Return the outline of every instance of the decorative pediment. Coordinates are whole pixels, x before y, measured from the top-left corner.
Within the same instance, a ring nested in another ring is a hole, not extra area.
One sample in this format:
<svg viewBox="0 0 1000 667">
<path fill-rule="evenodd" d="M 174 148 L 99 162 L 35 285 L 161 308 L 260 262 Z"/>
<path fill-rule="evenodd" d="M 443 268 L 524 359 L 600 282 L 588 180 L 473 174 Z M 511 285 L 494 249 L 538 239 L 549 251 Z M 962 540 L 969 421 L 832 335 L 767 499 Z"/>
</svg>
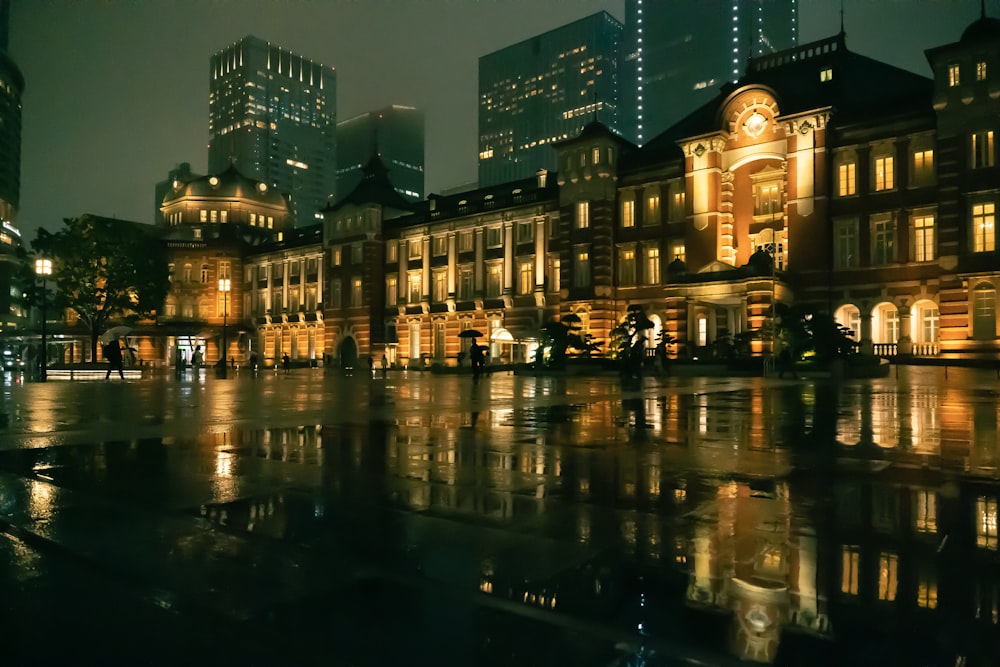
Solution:
<svg viewBox="0 0 1000 667">
<path fill-rule="evenodd" d="M 713 273 L 735 271 L 736 269 L 731 265 L 718 260 L 715 260 L 705 265 L 696 272 L 700 274 L 705 273 Z"/>
</svg>

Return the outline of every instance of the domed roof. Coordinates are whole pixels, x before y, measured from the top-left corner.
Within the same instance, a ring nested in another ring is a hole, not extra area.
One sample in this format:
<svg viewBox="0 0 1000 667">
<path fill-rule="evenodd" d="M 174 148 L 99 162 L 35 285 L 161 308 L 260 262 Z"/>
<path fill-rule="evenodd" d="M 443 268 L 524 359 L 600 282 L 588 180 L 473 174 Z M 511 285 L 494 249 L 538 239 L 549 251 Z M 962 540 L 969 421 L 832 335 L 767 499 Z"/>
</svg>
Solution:
<svg viewBox="0 0 1000 667">
<path fill-rule="evenodd" d="M 232 164 L 226 170 L 218 174 L 203 176 L 187 181 L 175 180 L 171 189 L 164 197 L 163 204 L 187 198 L 214 199 L 249 199 L 261 204 L 280 206 L 288 204 L 283 195 L 275 189 L 262 182 L 251 179 L 241 174 Z"/>
<path fill-rule="evenodd" d="M 961 38 L 961 42 L 982 42 L 987 41 L 1000 42 L 1000 19 L 990 17 L 982 16 L 967 27 L 963 33 Z"/>
</svg>

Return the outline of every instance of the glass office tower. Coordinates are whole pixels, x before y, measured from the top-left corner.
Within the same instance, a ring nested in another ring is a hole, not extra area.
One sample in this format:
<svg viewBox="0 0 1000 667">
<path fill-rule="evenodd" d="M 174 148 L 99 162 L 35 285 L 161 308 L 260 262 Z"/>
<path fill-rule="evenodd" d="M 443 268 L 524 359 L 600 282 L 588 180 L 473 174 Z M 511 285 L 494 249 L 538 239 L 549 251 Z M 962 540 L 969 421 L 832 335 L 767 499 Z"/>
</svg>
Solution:
<svg viewBox="0 0 1000 667">
<path fill-rule="evenodd" d="M 342 196 L 347 195 L 360 183 L 365 166 L 377 152 L 388 171 L 388 178 L 398 192 L 411 202 L 424 199 L 424 174 L 425 154 L 424 131 L 424 112 L 415 108 L 401 105 L 393 105 L 388 107 L 367 112 L 337 123 L 337 152 L 338 158 L 337 191 Z"/>
<path fill-rule="evenodd" d="M 627 122 L 624 135 L 642 145 L 713 97 L 722 83 L 736 80 L 742 75 L 749 57 L 785 50 L 798 44 L 798 0 L 714 0 L 694 2 L 665 2 L 661 0 L 626 0 L 626 43 L 623 64 L 629 94 L 623 97 Z"/>
<path fill-rule="evenodd" d="M 615 131 L 619 131 L 619 70 L 623 25 L 608 13 L 600 12 L 479 58 L 479 186 L 484 187 L 533 176 L 540 167 L 554 171 L 556 154 L 550 146 L 553 142 L 573 136 L 595 118 Z"/>
<path fill-rule="evenodd" d="M 210 174 L 220 173 L 233 163 L 244 176 L 262 181 L 289 195 L 297 225 L 309 225 L 321 219 L 318 213 L 336 193 L 336 71 L 254 37 L 248 36 L 211 57 L 210 71 L 209 131 L 210 135 L 208 166 Z"/>
</svg>

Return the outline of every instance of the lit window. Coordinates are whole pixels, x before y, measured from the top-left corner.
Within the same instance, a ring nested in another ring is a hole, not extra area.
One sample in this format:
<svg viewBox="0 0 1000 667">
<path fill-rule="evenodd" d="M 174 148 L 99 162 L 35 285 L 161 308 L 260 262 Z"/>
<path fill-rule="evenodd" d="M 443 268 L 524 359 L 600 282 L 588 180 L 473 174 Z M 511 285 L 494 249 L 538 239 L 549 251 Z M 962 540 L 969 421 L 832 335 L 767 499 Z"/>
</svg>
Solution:
<svg viewBox="0 0 1000 667">
<path fill-rule="evenodd" d="M 398 279 L 394 276 L 386 277 L 386 295 L 385 297 L 387 306 L 391 307 L 396 305 L 398 296 Z"/>
<path fill-rule="evenodd" d="M 937 528 L 936 516 L 937 512 L 937 495 L 934 491 L 919 490 L 914 492 L 914 526 L 917 531 L 923 533 L 937 533 Z M 932 332 L 929 338 L 925 334 L 924 341 L 929 342 L 934 342 L 934 333 Z M 936 317 L 937 309 L 933 309 Z"/>
<path fill-rule="evenodd" d="M 202 264 L 200 271 L 200 279 L 201 283 L 206 284 L 209 282 L 209 264 Z"/>
<path fill-rule="evenodd" d="M 386 247 L 386 261 L 389 263 L 394 263 L 398 262 L 398 243 L 390 241 Z"/>
<path fill-rule="evenodd" d="M 408 303 L 419 303 L 421 298 L 421 291 L 422 287 L 421 280 L 421 276 L 419 271 L 413 271 L 408 276 Z"/>
<path fill-rule="evenodd" d="M 973 133 L 971 136 L 971 168 L 978 168 L 993 167 L 995 163 L 994 142 L 994 132 L 991 130 Z"/>
<path fill-rule="evenodd" d="M 442 235 L 433 237 L 433 256 L 441 256 L 447 254 L 447 237 Z"/>
<path fill-rule="evenodd" d="M 579 229 L 587 228 L 590 226 L 589 213 L 590 213 L 589 202 L 585 201 L 576 203 L 576 228 Z"/>
<path fill-rule="evenodd" d="M 459 268 L 458 285 L 458 293 L 459 299 L 466 300 L 472 299 L 473 295 L 473 279 L 474 273 L 471 265 L 466 265 Z"/>
<path fill-rule="evenodd" d="M 893 553 L 882 552 L 879 557 L 879 572 L 878 599 L 885 601 L 892 601 L 896 600 L 898 576 L 898 555 Z"/>
<path fill-rule="evenodd" d="M 913 218 L 913 232 L 914 242 L 913 246 L 914 254 L 914 260 L 918 262 L 926 262 L 935 260 L 935 220 L 934 215 L 918 215 Z"/>
<path fill-rule="evenodd" d="M 464 231 L 459 236 L 459 252 L 469 252 L 473 250 L 473 235 L 471 231 Z"/>
<path fill-rule="evenodd" d="M 976 69 L 976 77 L 977 81 L 984 81 L 987 77 L 987 62 L 981 61 L 977 62 Z"/>
<path fill-rule="evenodd" d="M 635 211 L 635 202 L 631 200 L 627 200 L 622 202 L 622 227 L 634 227 L 635 223 L 634 217 Z"/>
<path fill-rule="evenodd" d="M 217 223 L 218 221 L 218 211 L 216 210 L 211 210 L 210 213 L 210 222 L 213 223 Z"/>
<path fill-rule="evenodd" d="M 976 505 L 976 523 L 977 547 L 993 551 L 998 551 L 998 527 L 997 504 L 996 498 L 978 497 Z"/>
<path fill-rule="evenodd" d="M 776 182 L 758 184 L 755 189 L 755 205 L 754 216 L 770 216 L 772 219 L 782 212 L 779 189 L 779 184 Z"/>
<path fill-rule="evenodd" d="M 677 221 L 685 218 L 686 193 L 682 191 L 680 192 L 674 192 L 672 199 L 672 205 L 670 213 L 670 221 Z"/>
<path fill-rule="evenodd" d="M 685 263 L 686 259 L 686 249 L 684 243 L 674 243 L 671 249 L 671 254 L 673 258 L 671 261 L 679 260 Z"/>
<path fill-rule="evenodd" d="M 518 286 L 520 295 L 528 295 L 532 293 L 534 288 L 534 262 L 530 260 L 519 262 L 519 281 Z"/>
<path fill-rule="evenodd" d="M 948 81 L 949 87 L 957 87 L 960 83 L 960 70 L 959 65 L 955 64 L 948 67 Z"/>
<path fill-rule="evenodd" d="M 593 165 L 597 165 L 600 161 L 600 149 L 596 146 L 592 148 L 592 155 L 591 157 Z"/>
<path fill-rule="evenodd" d="M 842 577 L 841 592 L 848 595 L 857 596 L 859 592 L 860 564 L 860 552 L 859 547 L 846 545 L 842 547 Z"/>
<path fill-rule="evenodd" d="M 410 239 L 408 243 L 409 254 L 408 255 L 409 259 L 420 259 L 422 255 L 422 242 L 418 239 Z"/>
<path fill-rule="evenodd" d="M 550 292 L 559 292 L 561 288 L 561 260 L 557 257 L 554 256 L 549 258 L 548 263 L 548 288 Z"/>
<path fill-rule="evenodd" d="M 875 181 L 875 191 L 881 191 L 890 190 L 894 188 L 894 159 L 890 156 L 876 157 L 874 161 Z"/>
<path fill-rule="evenodd" d="M 447 274 L 446 270 L 436 270 L 433 275 L 433 298 L 435 302 L 442 303 L 446 301 L 448 296 L 447 287 Z"/>
<path fill-rule="evenodd" d="M 831 81 L 833 77 L 833 73 L 832 68 L 825 68 L 820 71 L 820 78 L 821 82 Z"/>
<path fill-rule="evenodd" d="M 838 165 L 838 192 L 839 196 L 848 196 L 856 194 L 856 164 L 852 162 Z"/>
<path fill-rule="evenodd" d="M 251 227 L 252 226 L 256 226 L 257 224 L 257 214 L 255 213 L 250 213 L 249 219 Z"/>
<path fill-rule="evenodd" d="M 654 244 L 645 244 L 646 263 L 645 268 L 645 283 L 648 285 L 655 285 L 660 283 L 660 259 L 659 246 Z"/>
<path fill-rule="evenodd" d="M 208 211 L 202 208 L 199 212 L 199 218 L 200 222 L 208 222 Z"/>
<path fill-rule="evenodd" d="M 937 608 L 937 587 L 935 577 L 930 573 L 925 572 L 920 575 L 917 588 L 917 605 L 922 608 L 933 609 Z"/>
<path fill-rule="evenodd" d="M 657 194 L 647 196 L 646 215 L 645 224 L 660 224 L 660 196 Z"/>
<path fill-rule="evenodd" d="M 634 286 L 636 283 L 636 257 L 634 248 L 623 248 L 619 250 L 618 261 L 618 281 L 620 286 Z"/>
<path fill-rule="evenodd" d="M 487 267 L 487 273 L 486 296 L 491 298 L 495 298 L 501 296 L 503 272 L 503 266 L 499 261 L 491 264 Z"/>
<path fill-rule="evenodd" d="M 590 285 L 590 268 L 589 249 L 580 249 L 575 252 L 573 271 L 573 281 L 574 287 L 586 287 Z"/>
<path fill-rule="evenodd" d="M 975 204 L 972 207 L 972 226 L 975 252 L 993 252 L 996 248 L 995 221 L 995 204 L 991 202 Z"/>
<path fill-rule="evenodd" d="M 921 150 L 913 152 L 913 166 L 911 176 L 911 184 L 915 186 L 931 185 L 934 181 L 934 165 L 933 150 Z"/>
</svg>

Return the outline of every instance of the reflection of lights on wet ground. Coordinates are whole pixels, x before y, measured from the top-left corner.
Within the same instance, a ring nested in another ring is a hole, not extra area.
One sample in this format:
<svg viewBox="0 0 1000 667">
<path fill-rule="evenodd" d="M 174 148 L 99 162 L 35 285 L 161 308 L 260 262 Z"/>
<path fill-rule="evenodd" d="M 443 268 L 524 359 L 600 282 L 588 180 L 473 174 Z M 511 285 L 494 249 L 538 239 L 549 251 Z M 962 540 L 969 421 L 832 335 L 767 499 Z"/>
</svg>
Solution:
<svg viewBox="0 0 1000 667">
<path fill-rule="evenodd" d="M 49 518 L 52 512 L 56 494 L 56 488 L 49 482 L 34 480 L 29 481 L 29 511 L 31 516 L 36 520 Z"/>
</svg>

